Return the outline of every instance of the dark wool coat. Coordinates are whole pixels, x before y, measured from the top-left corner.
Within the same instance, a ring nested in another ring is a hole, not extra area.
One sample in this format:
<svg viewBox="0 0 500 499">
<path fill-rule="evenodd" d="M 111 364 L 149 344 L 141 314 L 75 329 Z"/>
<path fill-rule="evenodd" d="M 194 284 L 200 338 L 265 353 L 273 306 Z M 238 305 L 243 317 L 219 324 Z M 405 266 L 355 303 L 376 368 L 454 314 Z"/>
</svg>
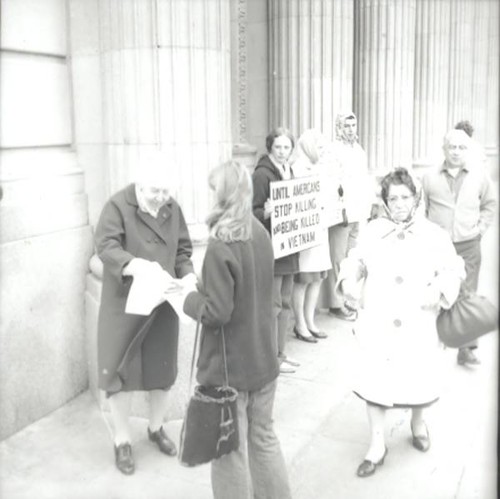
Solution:
<svg viewBox="0 0 500 499">
<path fill-rule="evenodd" d="M 224 384 L 222 348 L 220 330 L 224 328 L 227 357 L 229 384 L 240 391 L 253 391 L 261 388 L 275 379 L 279 373 L 277 339 L 274 327 L 272 291 L 273 285 L 273 255 L 270 237 L 260 223 L 253 217 L 252 237 L 250 241 L 227 243 L 213 239 L 209 241 L 202 269 L 202 284 L 199 292 L 189 293 L 184 304 L 184 311 L 193 318 L 201 317 L 202 327 L 197 376 L 198 383 L 215 386 Z"/>
<path fill-rule="evenodd" d="M 253 201 L 252 205 L 253 213 L 258 220 L 262 223 L 269 233 L 271 233 L 271 218 L 264 219 L 264 204 L 270 196 L 270 182 L 283 180 L 279 171 L 270 159 L 268 155 L 265 155 L 260 158 L 252 176 L 253 186 Z M 275 275 L 285 275 L 299 272 L 299 253 L 295 253 L 275 260 L 275 264 L 274 271 Z"/>
<path fill-rule="evenodd" d="M 114 195 L 104 206 L 95 234 L 96 250 L 103 263 L 103 284 L 98 323 L 98 353 L 99 387 L 110 393 L 119 391 L 165 389 L 174 384 L 177 374 L 178 317 L 169 304 L 164 303 L 157 307 L 149 317 L 130 314 L 125 314 L 125 306 L 132 278 L 122 276 L 123 268 L 135 257 L 157 262 L 174 277 L 180 278 L 193 271 L 191 259 L 192 245 L 182 212 L 176 201 L 171 199 L 161 208 L 156 219 L 139 209 L 134 184 L 132 184 Z"/>
</svg>

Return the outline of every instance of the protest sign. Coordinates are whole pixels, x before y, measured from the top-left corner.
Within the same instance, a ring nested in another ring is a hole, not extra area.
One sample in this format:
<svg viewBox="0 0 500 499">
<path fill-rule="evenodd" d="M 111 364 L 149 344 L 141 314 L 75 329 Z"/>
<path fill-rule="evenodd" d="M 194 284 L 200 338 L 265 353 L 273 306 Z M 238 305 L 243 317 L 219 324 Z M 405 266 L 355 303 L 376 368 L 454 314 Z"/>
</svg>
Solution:
<svg viewBox="0 0 500 499">
<path fill-rule="evenodd" d="M 321 184 L 319 175 L 290 180 L 271 182 L 270 187 L 270 197 L 272 205 L 271 224 L 272 240 L 275 258 L 282 257 L 320 244 L 319 234 L 323 228 L 322 219 Z"/>
</svg>

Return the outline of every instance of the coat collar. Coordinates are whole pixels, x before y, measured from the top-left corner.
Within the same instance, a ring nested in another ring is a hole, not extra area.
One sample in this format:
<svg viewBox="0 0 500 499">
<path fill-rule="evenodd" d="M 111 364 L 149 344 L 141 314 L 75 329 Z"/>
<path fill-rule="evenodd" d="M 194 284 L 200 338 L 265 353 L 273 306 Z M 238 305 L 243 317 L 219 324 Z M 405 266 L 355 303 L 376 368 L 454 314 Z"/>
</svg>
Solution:
<svg viewBox="0 0 500 499">
<path fill-rule="evenodd" d="M 148 213 L 143 212 L 139 207 L 135 191 L 135 184 L 130 184 L 125 189 L 125 197 L 127 202 L 136 208 L 136 212 L 138 217 L 166 243 L 167 243 L 168 237 L 167 228 L 165 224 L 168 219 L 172 216 L 174 202 L 172 197 L 160 208 L 157 219 L 155 218 Z"/>
</svg>

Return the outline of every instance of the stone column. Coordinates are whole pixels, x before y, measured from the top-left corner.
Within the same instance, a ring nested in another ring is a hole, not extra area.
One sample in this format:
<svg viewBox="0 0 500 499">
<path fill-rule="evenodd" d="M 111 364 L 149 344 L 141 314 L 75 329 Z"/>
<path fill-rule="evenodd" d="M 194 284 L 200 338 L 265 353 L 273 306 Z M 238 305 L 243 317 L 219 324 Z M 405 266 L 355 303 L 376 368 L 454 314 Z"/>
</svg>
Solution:
<svg viewBox="0 0 500 499">
<path fill-rule="evenodd" d="M 100 32 L 104 111 L 104 139 L 107 151 L 108 183 L 110 191 L 116 190 L 130 181 L 133 165 L 141 151 L 149 148 L 160 149 L 169 158 L 181 185 L 178 196 L 188 222 L 196 231 L 196 226 L 203 225 L 210 203 L 206 180 L 209 168 L 231 157 L 230 100 L 230 25 L 228 0 L 158 2 L 151 0 L 103 0 L 99 5 Z"/>
<path fill-rule="evenodd" d="M 420 168 L 437 163 L 442 156 L 442 144 L 443 136 L 448 127 L 448 98 L 450 45 L 449 41 L 451 25 L 450 21 L 451 3 L 447 1 L 421 0 L 417 2 L 416 18 L 415 53 L 415 72 L 413 134 L 413 167 Z"/>
<path fill-rule="evenodd" d="M 488 124 L 486 117 L 488 108 L 491 104 L 488 99 L 488 81 L 495 78 L 490 73 L 490 22 L 496 2 L 489 0 L 478 0 L 474 2 L 463 0 L 451 1 L 450 23 L 451 27 L 450 40 L 449 105 L 448 120 L 450 128 L 457 122 L 465 119 L 470 120 L 475 129 L 474 138 L 481 143 L 485 141 Z"/>
<path fill-rule="evenodd" d="M 297 136 L 307 129 L 313 127 L 321 129 L 326 136 L 333 140 L 335 133 L 335 115 L 343 109 L 350 109 L 352 105 L 353 59 L 353 2 L 346 0 L 338 0 L 334 2 L 327 0 L 269 0 L 269 55 L 270 79 L 269 114 L 270 128 L 281 125 L 287 127 Z"/>
<path fill-rule="evenodd" d="M 378 174 L 398 166 L 411 167 L 412 157 L 413 89 L 414 84 L 416 0 L 360 0 L 355 3 L 355 47 L 354 110 L 358 117 L 358 126 L 361 144 L 367 152 L 370 169 Z"/>
</svg>

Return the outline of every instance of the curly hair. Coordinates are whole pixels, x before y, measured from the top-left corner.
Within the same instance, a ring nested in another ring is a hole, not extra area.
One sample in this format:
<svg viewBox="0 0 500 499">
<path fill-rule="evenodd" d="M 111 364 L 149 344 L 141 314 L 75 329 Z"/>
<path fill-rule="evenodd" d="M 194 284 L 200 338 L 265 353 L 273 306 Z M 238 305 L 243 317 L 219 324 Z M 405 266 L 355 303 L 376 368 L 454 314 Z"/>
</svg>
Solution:
<svg viewBox="0 0 500 499">
<path fill-rule="evenodd" d="M 417 188 L 415 183 L 412 177 L 409 173 L 408 170 L 402 167 L 398 167 L 391 172 L 384 176 L 381 181 L 381 196 L 383 201 L 387 206 L 387 202 L 388 194 L 389 190 L 392 185 L 404 185 L 411 191 L 413 195 L 417 195 Z"/>
<path fill-rule="evenodd" d="M 225 242 L 245 241 L 251 238 L 252 208 L 253 189 L 250 174 L 247 168 L 234 161 L 229 161 L 214 168 L 209 175 L 209 185 L 215 194 L 215 205 L 207 220 L 210 236 Z"/>
</svg>

